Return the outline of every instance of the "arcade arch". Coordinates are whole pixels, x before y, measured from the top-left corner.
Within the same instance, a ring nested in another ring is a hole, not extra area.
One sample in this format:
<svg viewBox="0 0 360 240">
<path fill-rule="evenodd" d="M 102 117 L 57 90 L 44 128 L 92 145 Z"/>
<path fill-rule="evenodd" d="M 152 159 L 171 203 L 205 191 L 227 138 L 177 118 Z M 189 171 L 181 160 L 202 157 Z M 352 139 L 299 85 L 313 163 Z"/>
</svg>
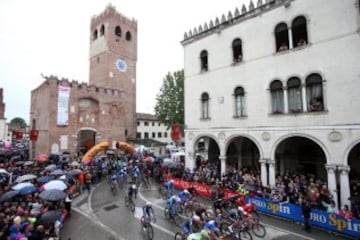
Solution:
<svg viewBox="0 0 360 240">
<path fill-rule="evenodd" d="M 233 138 L 228 142 L 226 152 L 226 164 L 227 168 L 232 167 L 230 168 L 240 169 L 244 167 L 255 170 L 260 170 L 259 162 L 260 156 L 260 152 L 257 146 L 254 141 L 249 138 L 242 136 L 238 136 Z"/>
<path fill-rule="evenodd" d="M 207 136 L 201 136 L 195 141 L 194 145 L 195 163 L 195 167 L 198 168 L 203 162 L 207 161 L 211 164 L 215 164 L 220 170 L 221 168 L 221 163 L 219 159 L 220 155 L 220 149 L 218 144 L 214 137 Z"/>
</svg>

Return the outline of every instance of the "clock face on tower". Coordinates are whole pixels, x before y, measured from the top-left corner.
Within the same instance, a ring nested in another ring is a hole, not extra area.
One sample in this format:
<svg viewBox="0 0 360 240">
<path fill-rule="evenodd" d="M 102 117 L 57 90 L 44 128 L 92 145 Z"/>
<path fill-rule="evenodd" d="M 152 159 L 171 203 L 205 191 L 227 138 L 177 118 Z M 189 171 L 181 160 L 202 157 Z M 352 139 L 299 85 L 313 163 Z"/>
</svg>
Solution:
<svg viewBox="0 0 360 240">
<path fill-rule="evenodd" d="M 118 69 L 118 71 L 122 72 L 126 72 L 127 70 L 127 65 L 126 61 L 120 58 L 118 59 L 117 59 L 115 64 L 117 69 Z"/>
</svg>

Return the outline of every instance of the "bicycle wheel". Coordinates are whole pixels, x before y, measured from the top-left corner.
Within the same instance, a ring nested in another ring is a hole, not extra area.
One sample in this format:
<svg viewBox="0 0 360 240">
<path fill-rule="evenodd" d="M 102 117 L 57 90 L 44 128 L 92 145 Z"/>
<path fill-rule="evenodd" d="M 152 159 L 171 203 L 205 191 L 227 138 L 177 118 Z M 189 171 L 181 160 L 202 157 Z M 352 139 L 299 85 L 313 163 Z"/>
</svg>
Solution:
<svg viewBox="0 0 360 240">
<path fill-rule="evenodd" d="M 154 235 L 153 228 L 151 224 L 147 224 L 147 234 L 148 240 L 152 240 Z"/>
<path fill-rule="evenodd" d="M 261 224 L 257 223 L 259 224 L 256 224 L 252 225 L 251 229 L 252 233 L 254 233 L 255 236 L 262 238 L 266 235 L 266 231 L 265 227 Z"/>
<path fill-rule="evenodd" d="M 125 196 L 124 199 L 124 203 L 127 208 L 129 205 L 128 196 Z"/>
<path fill-rule="evenodd" d="M 164 212 L 165 217 L 168 219 L 170 216 L 168 207 L 165 207 Z"/>
<path fill-rule="evenodd" d="M 244 240 L 251 240 L 253 239 L 252 236 L 248 230 L 244 229 L 242 231 L 241 229 L 238 233 L 239 235 L 239 239 Z"/>
<path fill-rule="evenodd" d="M 134 212 L 135 210 L 135 203 L 133 202 L 130 203 L 130 208 L 131 212 Z"/>
<path fill-rule="evenodd" d="M 174 221 L 177 226 L 181 226 L 182 221 L 181 217 L 177 214 L 175 214 L 174 217 Z"/>
<path fill-rule="evenodd" d="M 191 207 L 190 206 L 186 206 L 184 210 L 184 213 L 186 217 L 192 217 L 193 215 L 193 211 Z"/>
<path fill-rule="evenodd" d="M 177 240 L 186 240 L 186 238 L 182 233 L 178 232 L 176 232 L 175 237 L 174 239 Z"/>
</svg>

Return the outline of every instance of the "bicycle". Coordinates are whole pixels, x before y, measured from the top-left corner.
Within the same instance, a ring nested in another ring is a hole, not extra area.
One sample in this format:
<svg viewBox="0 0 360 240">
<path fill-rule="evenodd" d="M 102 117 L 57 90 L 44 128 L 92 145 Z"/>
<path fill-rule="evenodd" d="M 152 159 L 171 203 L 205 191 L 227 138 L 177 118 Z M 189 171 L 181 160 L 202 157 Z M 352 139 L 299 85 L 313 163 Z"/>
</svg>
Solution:
<svg viewBox="0 0 360 240">
<path fill-rule="evenodd" d="M 168 196 L 168 191 L 164 186 L 160 186 L 159 189 L 160 198 L 164 199 L 162 200 L 167 200 Z"/>
<path fill-rule="evenodd" d="M 148 177 L 143 177 L 143 187 L 146 189 L 151 190 L 151 185 L 150 181 Z"/>
<path fill-rule="evenodd" d="M 187 240 L 187 238 L 189 234 L 189 232 L 185 232 L 184 230 L 180 232 L 176 232 L 175 235 L 174 239 L 177 240 Z"/>
<path fill-rule="evenodd" d="M 154 232 L 153 228 L 151 224 L 151 220 L 153 220 L 149 217 L 146 217 L 146 219 L 143 215 L 140 220 L 141 226 L 142 231 L 147 233 L 147 238 L 148 240 L 152 240 L 154 236 Z M 155 223 L 155 218 L 154 221 Z"/>
<path fill-rule="evenodd" d="M 253 239 L 251 234 L 248 229 L 243 222 L 238 219 L 237 219 L 232 222 L 225 221 L 220 224 L 220 231 L 221 233 L 234 239 L 246 239 L 251 240 Z M 229 227 L 232 226 L 231 228 Z"/>
<path fill-rule="evenodd" d="M 171 214 L 168 206 L 166 206 L 164 210 L 164 214 L 166 219 L 172 219 L 178 227 L 179 226 L 180 226 L 182 222 L 182 220 L 179 214 L 175 211 L 175 213 L 173 214 Z"/>
<path fill-rule="evenodd" d="M 114 183 L 111 183 L 110 189 L 114 196 L 118 195 L 117 194 L 117 183 L 113 182 Z"/>
<path fill-rule="evenodd" d="M 135 203 L 132 199 L 132 197 L 130 198 L 127 194 L 124 198 L 124 200 L 125 206 L 130 208 L 131 212 L 134 212 L 135 210 Z"/>
<path fill-rule="evenodd" d="M 263 238 L 266 234 L 266 230 L 265 226 L 260 223 L 258 217 L 253 217 L 255 216 L 251 215 L 244 220 L 244 225 L 249 229 L 251 229 L 251 232 L 256 236 L 260 238 Z"/>
</svg>

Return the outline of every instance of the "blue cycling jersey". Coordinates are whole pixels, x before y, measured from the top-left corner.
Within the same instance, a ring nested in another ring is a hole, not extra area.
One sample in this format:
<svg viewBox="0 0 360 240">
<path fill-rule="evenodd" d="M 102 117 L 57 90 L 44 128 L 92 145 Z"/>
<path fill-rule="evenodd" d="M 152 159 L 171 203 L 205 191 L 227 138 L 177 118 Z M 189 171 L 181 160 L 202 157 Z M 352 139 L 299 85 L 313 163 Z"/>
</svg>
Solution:
<svg viewBox="0 0 360 240">
<path fill-rule="evenodd" d="M 213 230 L 211 231 L 215 231 L 217 229 L 217 225 L 215 221 L 216 220 L 211 220 L 207 222 L 204 224 L 204 227 Z"/>
<path fill-rule="evenodd" d="M 173 190 L 174 188 L 173 182 L 169 181 L 168 181 L 164 183 L 164 187 L 165 187 L 169 190 Z"/>
<path fill-rule="evenodd" d="M 190 193 L 186 193 L 185 191 L 182 191 L 178 193 L 178 197 L 182 200 L 180 201 L 188 201 L 190 197 Z"/>
</svg>

